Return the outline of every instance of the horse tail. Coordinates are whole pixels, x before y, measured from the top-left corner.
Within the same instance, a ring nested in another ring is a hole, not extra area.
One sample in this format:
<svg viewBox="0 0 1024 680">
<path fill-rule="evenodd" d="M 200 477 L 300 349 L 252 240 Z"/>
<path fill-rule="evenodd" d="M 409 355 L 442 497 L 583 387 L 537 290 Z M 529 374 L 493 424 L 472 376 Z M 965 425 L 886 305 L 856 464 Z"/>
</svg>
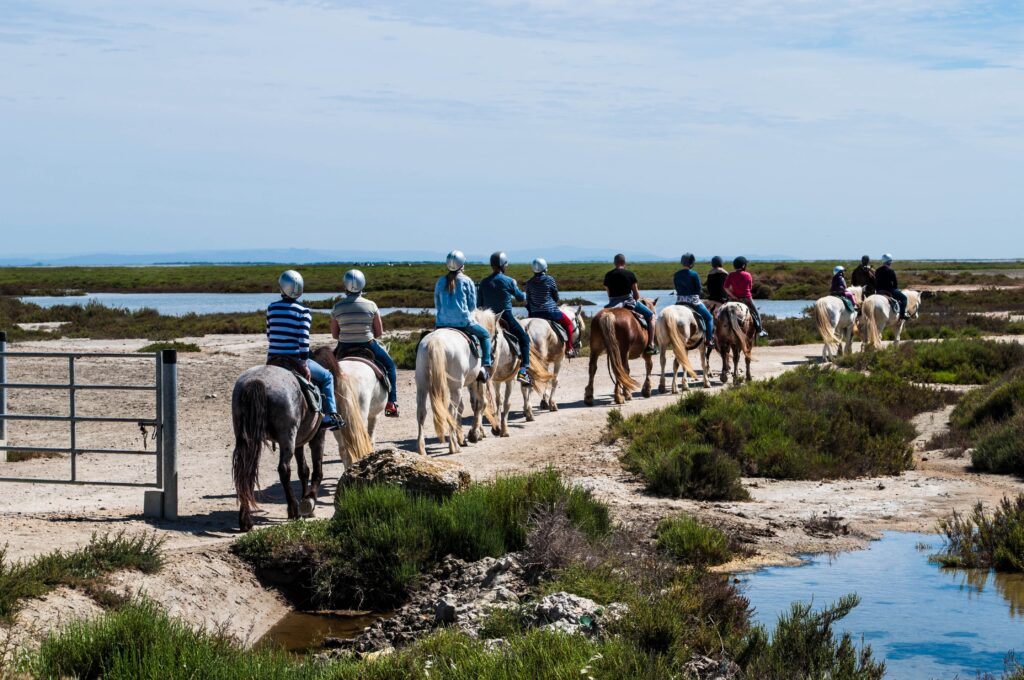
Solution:
<svg viewBox="0 0 1024 680">
<path fill-rule="evenodd" d="M 263 443 L 267 438 L 268 399 L 265 384 L 259 380 L 248 381 L 241 389 L 236 404 L 238 411 L 234 414 L 235 428 L 235 446 L 232 458 L 232 474 L 238 501 L 242 509 L 250 510 L 256 507 L 255 489 L 258 485 L 259 462 Z"/>
<path fill-rule="evenodd" d="M 549 383 L 554 379 L 554 375 L 547 369 L 547 361 L 539 352 L 535 343 L 531 342 L 530 347 L 530 366 L 528 370 L 533 382 L 534 389 L 539 392 L 542 387 L 541 383 Z"/>
<path fill-rule="evenodd" d="M 312 353 L 312 359 L 322 367 L 330 372 L 337 381 L 341 374 L 340 364 L 334 352 L 329 347 L 325 346 L 317 349 Z"/>
<path fill-rule="evenodd" d="M 736 337 L 736 342 L 745 356 L 749 357 L 751 353 L 750 342 L 746 330 L 737 314 L 731 309 L 725 309 L 731 329 Z"/>
<path fill-rule="evenodd" d="M 598 316 L 595 320 L 595 325 L 599 328 L 604 340 L 608 363 L 613 379 L 629 392 L 638 388 L 638 383 L 630 376 L 627 365 L 625 365 L 620 354 L 619 345 L 615 325 L 615 315 L 611 313 L 606 313 Z"/>
<path fill-rule="evenodd" d="M 863 303 L 863 312 L 862 316 L 865 317 L 868 341 L 870 345 L 876 348 L 881 347 L 882 340 L 876 317 L 875 318 L 876 302 L 870 298 Z"/>
<path fill-rule="evenodd" d="M 828 345 L 840 344 L 840 340 L 835 334 L 828 314 L 829 310 L 827 302 L 827 298 L 821 298 L 815 303 L 814 310 L 814 319 L 815 323 L 824 343 Z"/>
<path fill-rule="evenodd" d="M 686 342 L 682 337 L 679 332 L 678 324 L 671 318 L 663 313 L 659 322 L 664 322 L 664 326 L 674 353 L 687 373 L 696 381 L 697 377 L 695 370 L 689 360 Z"/>
<path fill-rule="evenodd" d="M 359 387 L 354 375 L 347 373 L 340 373 L 336 375 L 335 392 L 339 415 L 345 420 L 346 426 L 336 431 L 340 436 L 345 450 L 343 454 L 344 463 L 349 466 L 372 452 L 373 446 L 363 414 L 360 402 Z"/>
<path fill-rule="evenodd" d="M 432 337 L 427 339 L 427 373 L 429 397 L 435 431 L 439 439 L 443 440 L 449 432 L 454 434 L 458 429 L 459 425 L 449 408 L 450 397 L 448 388 L 447 361 L 444 343 L 438 338 Z"/>
</svg>

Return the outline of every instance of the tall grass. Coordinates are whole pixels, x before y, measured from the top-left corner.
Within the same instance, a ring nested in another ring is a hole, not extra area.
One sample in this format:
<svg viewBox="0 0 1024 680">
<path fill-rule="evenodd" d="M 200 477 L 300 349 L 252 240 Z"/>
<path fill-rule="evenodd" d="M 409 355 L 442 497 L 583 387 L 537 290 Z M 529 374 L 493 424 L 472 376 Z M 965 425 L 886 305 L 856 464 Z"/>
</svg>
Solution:
<svg viewBox="0 0 1024 680">
<path fill-rule="evenodd" d="M 656 541 L 658 549 L 664 551 L 677 561 L 689 564 L 714 566 L 728 562 L 732 557 L 728 536 L 718 528 L 703 523 L 691 516 L 683 515 L 677 517 L 667 518 L 660 521 L 656 530 Z"/>
<path fill-rule="evenodd" d="M 501 477 L 489 484 L 475 484 L 443 500 L 417 495 L 399 487 L 380 485 L 343 486 L 336 495 L 335 515 L 331 520 L 297 523 L 252 532 L 236 542 L 236 550 L 263 572 L 297 573 L 308 596 L 321 605 L 386 608 L 404 599 L 420 573 L 448 554 L 472 561 L 524 548 L 530 515 L 542 508 L 556 508 L 589 537 L 604 534 L 611 528 L 607 506 L 594 500 L 589 492 L 565 484 L 556 472 L 549 470 L 532 474 Z"/>
<path fill-rule="evenodd" d="M 951 516 L 940 521 L 939 527 L 946 540 L 943 552 L 933 556 L 933 560 L 947 567 L 991 569 L 1016 572 L 1024 571 L 1024 494 L 1020 494 L 1014 499 L 1004 497 L 990 515 L 979 501 L 967 516 L 954 511 Z"/>
<path fill-rule="evenodd" d="M 69 552 L 58 550 L 20 562 L 12 562 L 7 559 L 6 549 L 0 549 L 0 621 L 10 621 L 21 608 L 24 599 L 41 596 L 58 586 L 93 588 L 106 574 L 123 569 L 135 569 L 149 574 L 160 569 L 163 563 L 160 548 L 163 542 L 154 535 L 127 536 L 121 532 L 116 534 L 94 535 L 86 546 Z"/>
<path fill-rule="evenodd" d="M 920 382 L 941 383 L 980 384 L 992 382 L 1008 370 L 1024 364 L 1024 346 L 1016 342 L 1004 342 L 974 339 L 957 339 L 940 342 L 920 343 L 906 343 L 881 350 L 845 355 L 839 359 L 839 365 L 858 369 L 892 373 L 906 379 Z"/>
<path fill-rule="evenodd" d="M 951 395 L 916 386 L 892 374 L 867 375 L 801 366 L 772 380 L 752 383 L 714 395 L 700 391 L 664 409 L 623 419 L 615 410 L 609 416 L 609 437 L 626 441 L 622 464 L 643 477 L 649 490 L 659 494 L 706 499 L 743 499 L 746 495 L 739 482 L 739 474 L 786 479 L 842 478 L 878 474 L 896 474 L 912 466 L 910 443 L 916 433 L 909 420 L 914 415 L 947 402 Z"/>
</svg>

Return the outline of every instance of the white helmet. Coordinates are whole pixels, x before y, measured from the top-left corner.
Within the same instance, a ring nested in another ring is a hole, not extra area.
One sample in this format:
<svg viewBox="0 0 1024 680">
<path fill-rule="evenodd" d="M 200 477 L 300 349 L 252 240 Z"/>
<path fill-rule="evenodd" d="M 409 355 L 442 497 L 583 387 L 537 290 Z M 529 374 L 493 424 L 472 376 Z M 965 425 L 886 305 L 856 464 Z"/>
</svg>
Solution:
<svg viewBox="0 0 1024 680">
<path fill-rule="evenodd" d="M 833 274 L 837 274 L 845 271 L 845 267 L 841 265 L 838 265 L 833 268 Z"/>
<path fill-rule="evenodd" d="M 890 264 L 893 262 L 893 258 L 891 254 L 887 253 L 882 255 L 882 260 L 884 264 Z"/>
<path fill-rule="evenodd" d="M 303 277 L 296 270 L 287 270 L 280 275 L 278 282 L 281 293 L 285 296 L 292 299 L 297 299 L 302 295 L 304 288 L 304 284 Z"/>
<path fill-rule="evenodd" d="M 532 263 L 532 269 L 534 273 L 541 273 L 547 271 L 548 267 L 546 260 L 542 258 L 535 258 Z"/>
<path fill-rule="evenodd" d="M 466 258 L 462 251 L 454 250 L 447 255 L 446 262 L 447 268 L 451 271 L 459 271 L 465 266 Z"/>
<path fill-rule="evenodd" d="M 344 274 L 343 281 L 343 287 L 346 292 L 351 293 L 358 293 L 362 292 L 366 284 L 366 280 L 364 275 L 359 269 L 351 269 Z"/>
</svg>

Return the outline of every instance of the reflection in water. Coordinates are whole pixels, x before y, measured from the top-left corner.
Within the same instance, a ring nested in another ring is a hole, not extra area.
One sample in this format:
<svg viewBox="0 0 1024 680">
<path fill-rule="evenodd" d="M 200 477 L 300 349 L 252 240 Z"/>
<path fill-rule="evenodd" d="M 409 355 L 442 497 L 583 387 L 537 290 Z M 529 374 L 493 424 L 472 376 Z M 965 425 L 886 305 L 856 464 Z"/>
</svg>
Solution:
<svg viewBox="0 0 1024 680">
<path fill-rule="evenodd" d="M 977 672 L 999 673 L 1003 670 L 1005 655 L 1013 649 L 1024 649 L 1024 574 L 998 574 L 977 570 L 947 570 L 929 562 L 928 555 L 937 551 L 941 540 L 933 535 L 888 532 L 866 550 L 833 555 L 811 556 L 805 566 L 771 568 L 740 576 L 759 622 L 772 629 L 779 613 L 788 611 L 791 602 L 812 600 L 818 608 L 854 591 L 861 597 L 861 603 L 839 626 L 871 646 L 876 657 L 885 660 L 890 678 L 923 678 L 974 677 Z M 922 541 L 932 545 L 924 551 L 916 545 Z"/>
<path fill-rule="evenodd" d="M 275 624 L 257 643 L 257 647 L 277 647 L 295 653 L 307 653 L 319 650 L 324 639 L 330 637 L 345 639 L 355 637 L 375 621 L 386 616 L 386 613 L 359 611 L 325 612 L 302 612 L 296 611 L 288 614 Z"/>
</svg>

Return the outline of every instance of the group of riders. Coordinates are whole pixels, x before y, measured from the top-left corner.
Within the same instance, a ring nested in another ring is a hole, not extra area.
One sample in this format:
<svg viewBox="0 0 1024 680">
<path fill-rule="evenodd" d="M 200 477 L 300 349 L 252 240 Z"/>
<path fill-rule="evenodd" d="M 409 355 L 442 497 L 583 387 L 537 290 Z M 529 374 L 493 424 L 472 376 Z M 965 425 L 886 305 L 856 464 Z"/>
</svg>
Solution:
<svg viewBox="0 0 1024 680">
<path fill-rule="evenodd" d="M 559 289 L 543 258 L 532 261 L 533 276 L 525 283 L 525 292 L 506 272 L 509 262 L 505 252 L 496 252 L 490 256 L 491 274 L 482 279 L 478 287 L 464 271 L 466 256 L 456 249 L 446 256 L 447 272 L 436 281 L 434 295 L 437 328 L 455 328 L 479 340 L 482 367 L 477 380 L 488 382 L 492 360 L 491 334 L 471 317 L 476 307 L 493 311 L 501 325 L 519 341 L 522 364 L 515 379 L 529 386 L 530 337 L 513 313 L 513 301 L 525 301 L 529 318 L 543 318 L 561 326 L 567 335 L 566 356 L 575 357 L 574 323 L 559 307 Z M 332 373 L 310 358 L 311 311 L 298 301 L 305 287 L 301 274 L 289 269 L 279 276 L 281 299 L 270 304 L 267 310 L 268 364 L 277 365 L 301 374 L 319 388 L 323 398 L 323 429 L 337 429 L 346 425 L 337 412 Z M 352 268 L 343 277 L 343 293 L 331 310 L 331 333 L 341 353 L 366 352 L 387 372 L 390 388 L 384 416 L 398 417 L 396 364 L 378 340 L 385 332 L 378 306 L 363 295 L 366 282 L 363 272 Z M 757 334 L 767 336 L 753 300 L 753 278 L 747 270 L 749 260 L 741 256 L 733 259 L 733 272 L 725 272 L 721 256 L 710 259 L 711 269 L 703 283 L 695 270 L 696 258 L 692 253 L 685 253 L 673 280 L 677 303 L 691 307 L 703 320 L 708 347 L 714 347 L 714 309 L 730 301 L 742 303 L 750 310 Z M 655 311 L 641 303 L 638 278 L 628 268 L 625 256 L 617 253 L 603 283 L 608 295 L 607 307 L 627 307 L 646 321 L 648 343 L 644 353 L 654 356 L 659 350 L 655 342 Z M 864 297 L 880 292 L 899 302 L 900 319 L 906 319 L 907 298 L 898 288 L 891 254 L 884 254 L 881 265 L 875 270 L 866 254 L 852 274 L 852 285 L 864 287 Z M 846 283 L 844 266 L 838 264 L 833 270 L 831 293 L 846 300 L 852 309 L 857 303 Z"/>
</svg>

